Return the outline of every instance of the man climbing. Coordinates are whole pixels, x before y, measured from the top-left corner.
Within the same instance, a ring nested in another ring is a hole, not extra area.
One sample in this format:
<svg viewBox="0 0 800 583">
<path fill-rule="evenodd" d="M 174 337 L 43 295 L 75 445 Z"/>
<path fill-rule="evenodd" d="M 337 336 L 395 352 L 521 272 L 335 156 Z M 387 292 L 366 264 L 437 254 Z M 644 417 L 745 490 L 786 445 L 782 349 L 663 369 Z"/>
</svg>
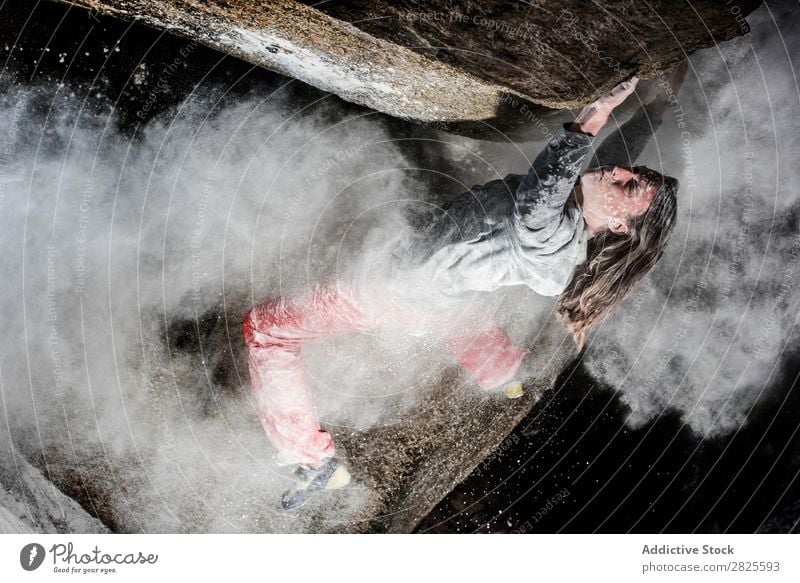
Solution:
<svg viewBox="0 0 800 583">
<path fill-rule="evenodd" d="M 591 152 L 591 140 L 605 126 L 613 110 L 635 90 L 637 78 L 622 83 L 580 112 L 575 121 L 557 132 L 524 175 L 512 175 L 469 190 L 444 207 L 443 212 L 407 238 L 392 243 L 394 249 L 383 268 L 346 282 L 316 286 L 305 298 L 276 298 L 255 306 L 243 321 L 253 393 L 263 429 L 276 451 L 276 461 L 281 465 L 295 465 L 296 486 L 283 494 L 282 505 L 287 511 L 304 503 L 319 490 L 341 487 L 350 481 L 349 473 L 336 456 L 331 435 L 319 427 L 308 379 L 300 356 L 303 343 L 331 332 L 388 329 L 419 335 L 433 333 L 440 335 L 459 362 L 485 391 L 504 387 L 513 380 L 528 349 L 514 345 L 501 327 L 474 301 L 477 294 L 512 285 L 526 285 L 541 295 L 559 296 L 557 313 L 581 349 L 588 329 L 612 313 L 660 257 L 676 218 L 677 181 L 647 168 L 624 165 L 599 165 L 581 174 L 580 169 Z M 518 386 L 509 395 L 518 396 Z"/>
</svg>

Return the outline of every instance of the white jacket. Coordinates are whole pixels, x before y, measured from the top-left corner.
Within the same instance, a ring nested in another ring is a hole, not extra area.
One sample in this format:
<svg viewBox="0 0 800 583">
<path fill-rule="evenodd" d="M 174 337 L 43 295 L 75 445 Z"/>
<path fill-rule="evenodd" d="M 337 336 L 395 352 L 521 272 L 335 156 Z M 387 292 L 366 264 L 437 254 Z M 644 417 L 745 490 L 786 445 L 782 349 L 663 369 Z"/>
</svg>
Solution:
<svg viewBox="0 0 800 583">
<path fill-rule="evenodd" d="M 561 128 L 534 161 L 527 175 L 510 174 L 503 179 L 472 188 L 449 203 L 423 228 L 396 245 L 384 273 L 385 285 L 401 297 L 423 309 L 435 311 L 454 307 L 479 292 L 493 291 L 502 286 L 526 285 L 541 295 L 556 296 L 564 290 L 572 278 L 575 268 L 586 260 L 587 234 L 581 210 L 571 193 L 579 177 L 583 163 L 591 151 L 592 137 Z"/>
</svg>

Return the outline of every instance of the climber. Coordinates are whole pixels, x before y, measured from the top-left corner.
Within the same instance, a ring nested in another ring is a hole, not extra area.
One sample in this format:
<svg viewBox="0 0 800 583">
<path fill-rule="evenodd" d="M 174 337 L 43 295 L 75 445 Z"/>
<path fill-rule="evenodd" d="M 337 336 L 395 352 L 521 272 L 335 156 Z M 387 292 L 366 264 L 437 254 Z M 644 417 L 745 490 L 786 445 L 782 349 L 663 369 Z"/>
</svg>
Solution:
<svg viewBox="0 0 800 583">
<path fill-rule="evenodd" d="M 415 335 L 437 333 L 480 387 L 487 390 L 512 386 L 509 397 L 519 396 L 519 383 L 513 383 L 521 361 L 530 350 L 514 345 L 501 327 L 481 308 L 475 294 L 522 283 L 541 295 L 559 296 L 556 312 L 581 350 L 588 330 L 611 314 L 659 259 L 676 219 L 677 181 L 645 167 L 617 161 L 579 173 L 591 152 L 591 141 L 606 124 L 613 110 L 633 92 L 638 82 L 635 76 L 583 109 L 574 121 L 558 131 L 533 163 L 527 175 L 511 175 L 470 190 L 444 207 L 443 212 L 409 237 L 394 242 L 383 267 L 366 269 L 363 276 L 313 288 L 305 298 L 276 298 L 255 306 L 245 317 L 242 328 L 247 347 L 253 395 L 263 429 L 275 449 L 278 465 L 295 465 L 296 485 L 282 496 L 283 509 L 297 508 L 319 490 L 339 488 L 349 482 L 349 472 L 336 456 L 331 435 L 320 428 L 300 351 L 304 342 L 336 331 L 388 329 Z M 623 144 L 638 155 L 641 139 Z"/>
</svg>

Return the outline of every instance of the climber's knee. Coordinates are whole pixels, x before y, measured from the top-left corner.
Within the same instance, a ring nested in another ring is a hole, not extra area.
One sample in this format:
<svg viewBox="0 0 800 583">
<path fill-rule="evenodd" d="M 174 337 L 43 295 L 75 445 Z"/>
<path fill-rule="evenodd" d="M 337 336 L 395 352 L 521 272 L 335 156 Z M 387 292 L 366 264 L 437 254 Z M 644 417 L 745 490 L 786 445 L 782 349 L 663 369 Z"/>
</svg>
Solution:
<svg viewBox="0 0 800 583">
<path fill-rule="evenodd" d="M 276 300 L 270 300 L 254 307 L 247 313 L 242 323 L 242 333 L 245 340 L 249 345 L 273 344 L 274 343 L 270 337 L 270 332 L 276 324 L 275 310 Z"/>
<path fill-rule="evenodd" d="M 296 327 L 295 319 L 291 310 L 287 310 L 285 304 L 280 297 L 257 305 L 250 310 L 245 316 L 242 323 L 242 334 L 248 345 L 252 347 L 288 346 L 294 342 L 287 337 L 287 333 L 292 332 Z"/>
</svg>

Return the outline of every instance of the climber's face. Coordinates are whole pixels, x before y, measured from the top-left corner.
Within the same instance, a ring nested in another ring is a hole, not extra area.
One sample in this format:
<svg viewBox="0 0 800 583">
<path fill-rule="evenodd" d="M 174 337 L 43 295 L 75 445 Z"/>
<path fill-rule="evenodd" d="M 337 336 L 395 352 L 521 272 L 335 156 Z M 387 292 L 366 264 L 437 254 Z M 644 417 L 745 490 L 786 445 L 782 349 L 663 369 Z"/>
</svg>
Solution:
<svg viewBox="0 0 800 583">
<path fill-rule="evenodd" d="M 579 201 L 583 210 L 585 220 L 591 236 L 600 230 L 607 228 L 618 234 L 628 233 L 628 223 L 631 218 L 639 215 L 648 209 L 660 185 L 662 175 L 643 166 L 630 168 L 617 166 L 603 166 L 587 170 L 581 177 Z"/>
</svg>

